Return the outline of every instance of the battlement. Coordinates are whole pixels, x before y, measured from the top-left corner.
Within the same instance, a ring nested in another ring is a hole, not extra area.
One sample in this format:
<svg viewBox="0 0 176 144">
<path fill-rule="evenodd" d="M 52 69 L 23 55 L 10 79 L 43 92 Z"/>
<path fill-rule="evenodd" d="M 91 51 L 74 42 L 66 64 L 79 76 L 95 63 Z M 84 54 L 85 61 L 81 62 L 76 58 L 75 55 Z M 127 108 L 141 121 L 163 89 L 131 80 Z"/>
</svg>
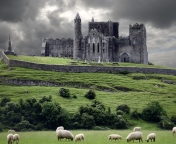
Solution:
<svg viewBox="0 0 176 144">
<path fill-rule="evenodd" d="M 129 25 L 130 29 L 141 29 L 145 27 L 144 24 L 139 24 L 137 23 L 133 25 Z"/>
</svg>

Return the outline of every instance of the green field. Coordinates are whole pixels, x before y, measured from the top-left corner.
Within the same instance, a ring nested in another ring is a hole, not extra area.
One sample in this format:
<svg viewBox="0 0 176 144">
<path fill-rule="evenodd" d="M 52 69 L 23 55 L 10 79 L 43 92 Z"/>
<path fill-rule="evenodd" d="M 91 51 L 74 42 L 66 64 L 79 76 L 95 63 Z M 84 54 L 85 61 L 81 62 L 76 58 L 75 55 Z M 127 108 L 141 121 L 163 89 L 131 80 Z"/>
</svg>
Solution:
<svg viewBox="0 0 176 144">
<path fill-rule="evenodd" d="M 133 63 L 128 63 L 118 62 L 118 65 L 115 63 L 110 62 L 110 63 L 105 62 L 101 63 L 99 63 L 95 61 L 86 61 L 86 64 L 85 61 L 77 61 L 70 58 L 66 58 L 50 57 L 33 56 L 29 56 L 19 55 L 17 57 L 12 55 L 8 55 L 8 56 L 10 59 L 24 61 L 37 63 L 41 64 L 45 64 L 60 65 L 71 65 L 74 61 L 75 65 L 92 66 L 92 65 L 103 66 L 110 66 L 127 67 L 136 67 L 153 68 L 161 68 L 170 69 L 172 68 L 162 66 L 150 65 L 139 64 Z"/>
<path fill-rule="evenodd" d="M 126 75 L 120 74 L 96 73 L 71 73 L 57 72 L 36 70 L 24 68 L 16 67 L 8 68 L 1 60 L 0 67 L 0 78 L 8 80 L 14 79 L 23 80 L 30 80 L 46 82 L 56 83 L 61 86 L 51 86 L 53 87 L 45 86 L 28 86 L 2 85 L 0 90 L 1 98 L 6 96 L 10 96 L 13 101 L 18 101 L 18 99 L 22 98 L 24 99 L 34 97 L 38 99 L 42 97 L 51 95 L 54 101 L 57 101 L 62 107 L 66 108 L 69 112 L 73 112 L 77 111 L 78 107 L 87 103 L 92 102 L 84 97 L 85 93 L 92 87 L 95 91 L 97 96 L 96 99 L 102 102 L 106 107 L 106 108 L 110 107 L 113 113 L 115 112 L 115 108 L 119 105 L 124 103 L 130 106 L 131 110 L 132 111 L 136 109 L 140 112 L 151 100 L 157 100 L 163 105 L 169 116 L 175 114 L 176 104 L 176 85 L 164 83 L 162 79 L 172 80 L 170 81 L 176 82 L 176 77 L 169 75 L 151 74 L 131 73 Z M 77 99 L 69 98 L 71 99 L 66 99 L 59 96 L 58 93 L 60 87 L 69 88 L 71 94 L 77 96 Z M 26 94 L 25 91 L 30 92 Z"/>
<path fill-rule="evenodd" d="M 123 144 L 127 143 L 126 140 L 127 135 L 132 131 L 130 130 L 114 130 L 100 131 L 84 130 L 80 130 L 74 131 L 76 130 L 71 130 L 71 131 L 75 137 L 76 134 L 83 133 L 85 137 L 84 144 L 107 144 L 118 143 Z M 73 141 L 69 141 L 63 140 L 58 142 L 55 131 L 41 131 L 37 132 L 21 132 L 17 133 L 20 135 L 20 144 L 56 144 L 54 143 L 64 144 L 68 143 L 71 144 L 76 143 Z M 143 135 L 143 143 L 148 143 L 145 141 L 148 134 L 152 132 L 155 132 L 156 134 L 157 135 L 155 144 L 175 144 L 176 139 L 176 135 L 173 135 L 171 131 L 150 130 L 149 130 L 144 130 L 142 131 Z M 114 133 L 118 134 L 122 136 L 122 140 L 116 141 L 109 141 L 108 139 L 108 135 Z M 4 133 L 0 133 L 0 144 L 7 144 L 6 138 L 7 134 L 7 132 L 2 132 Z M 134 143 L 138 143 L 140 142 L 136 141 Z M 76 142 L 78 143 L 80 143 L 81 142 Z M 133 143 L 134 142 L 130 142 L 131 143 Z"/>
</svg>

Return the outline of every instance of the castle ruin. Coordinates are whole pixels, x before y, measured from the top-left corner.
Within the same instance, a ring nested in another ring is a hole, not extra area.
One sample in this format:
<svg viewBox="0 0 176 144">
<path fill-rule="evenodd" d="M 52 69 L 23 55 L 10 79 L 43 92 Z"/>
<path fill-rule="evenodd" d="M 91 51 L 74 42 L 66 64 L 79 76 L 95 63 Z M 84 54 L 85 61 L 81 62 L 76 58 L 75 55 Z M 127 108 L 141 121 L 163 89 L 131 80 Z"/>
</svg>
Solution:
<svg viewBox="0 0 176 144">
<path fill-rule="evenodd" d="M 127 62 L 143 64 L 148 64 L 148 55 L 146 43 L 146 30 L 144 24 L 139 24 L 137 23 L 133 25 L 129 25 L 129 36 L 125 37 L 119 36 L 119 23 L 110 21 L 104 22 L 95 22 L 93 18 L 91 22 L 88 23 L 88 35 L 83 38 L 81 27 L 81 19 L 78 13 L 77 13 L 74 20 L 74 37 L 72 40 L 71 38 L 65 39 L 66 38 L 61 39 L 43 38 L 42 41 L 41 54 L 42 56 L 65 57 L 71 57 L 78 60 L 96 61 L 101 62 Z"/>
</svg>

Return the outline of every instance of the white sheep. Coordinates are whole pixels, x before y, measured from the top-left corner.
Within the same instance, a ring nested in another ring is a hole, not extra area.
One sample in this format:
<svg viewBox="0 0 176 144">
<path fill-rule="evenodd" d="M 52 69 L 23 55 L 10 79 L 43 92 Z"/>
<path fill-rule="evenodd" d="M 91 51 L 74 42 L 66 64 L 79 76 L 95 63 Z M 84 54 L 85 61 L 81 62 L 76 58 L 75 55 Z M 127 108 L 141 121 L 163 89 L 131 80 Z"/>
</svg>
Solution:
<svg viewBox="0 0 176 144">
<path fill-rule="evenodd" d="M 8 130 L 8 133 L 15 133 L 15 130 Z"/>
<path fill-rule="evenodd" d="M 56 132 L 57 134 L 57 130 L 64 130 L 64 127 L 63 126 L 58 126 L 60 127 L 57 127 Z"/>
<path fill-rule="evenodd" d="M 122 137 L 120 135 L 116 134 L 110 134 L 108 137 L 108 139 L 112 141 L 112 140 L 116 140 L 114 141 L 118 140 L 122 140 Z"/>
<path fill-rule="evenodd" d="M 155 142 L 156 136 L 156 134 L 155 133 L 151 133 L 149 134 L 148 135 L 146 140 L 148 143 L 150 139 L 152 143 L 152 139 L 154 143 Z"/>
<path fill-rule="evenodd" d="M 133 131 L 141 131 L 141 127 L 134 127 Z"/>
<path fill-rule="evenodd" d="M 75 136 L 75 142 L 79 140 L 82 141 L 84 140 L 84 134 L 82 133 L 78 134 Z"/>
<path fill-rule="evenodd" d="M 176 133 L 176 127 L 172 127 L 174 128 L 172 130 L 173 134 Z"/>
<path fill-rule="evenodd" d="M 8 134 L 7 136 L 7 140 L 8 144 L 12 144 L 13 142 L 13 134 Z"/>
<path fill-rule="evenodd" d="M 14 134 L 13 137 L 13 142 L 17 141 L 16 142 L 16 144 L 20 143 L 19 142 L 20 137 L 19 136 L 18 134 Z"/>
<path fill-rule="evenodd" d="M 68 139 L 69 140 L 73 141 L 74 136 L 70 131 L 66 130 L 57 130 L 57 132 L 56 132 L 58 140 L 60 140 L 64 138 Z"/>
<path fill-rule="evenodd" d="M 127 142 L 132 141 L 132 139 L 134 143 L 134 140 L 139 140 L 139 142 L 142 141 L 143 142 L 142 138 L 143 136 L 141 132 L 139 131 L 134 131 L 136 132 L 131 132 L 126 138 Z"/>
</svg>

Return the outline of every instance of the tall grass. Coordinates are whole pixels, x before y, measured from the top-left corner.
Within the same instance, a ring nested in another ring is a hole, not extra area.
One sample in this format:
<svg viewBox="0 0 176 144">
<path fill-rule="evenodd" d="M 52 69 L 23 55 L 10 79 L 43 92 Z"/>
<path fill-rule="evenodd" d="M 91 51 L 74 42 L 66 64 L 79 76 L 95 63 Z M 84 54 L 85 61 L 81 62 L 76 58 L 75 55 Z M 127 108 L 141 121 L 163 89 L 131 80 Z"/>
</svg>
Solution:
<svg viewBox="0 0 176 144">
<path fill-rule="evenodd" d="M 110 130 L 102 131 L 84 130 L 71 130 L 71 132 L 75 135 L 79 133 L 83 133 L 85 136 L 84 144 L 107 144 L 118 143 L 123 144 L 127 143 L 126 140 L 126 136 L 132 131 L 130 130 Z M 63 144 L 70 143 L 68 144 L 72 144 L 76 143 L 74 141 L 62 140 L 58 142 L 55 131 L 41 131 L 37 132 L 21 132 L 17 133 L 20 135 L 20 144 L 52 144 L 56 143 Z M 145 140 L 148 134 L 152 132 L 155 132 L 156 134 L 157 135 L 155 144 L 175 144 L 176 136 L 176 135 L 173 135 L 171 131 L 165 131 L 155 130 L 149 129 L 151 130 L 142 130 L 143 136 L 143 143 L 146 143 Z M 122 136 L 122 140 L 116 141 L 109 141 L 108 139 L 108 135 L 113 133 L 116 133 Z M 6 138 L 7 134 L 7 132 L 2 132 L 4 133 L 0 133 L 0 144 L 7 144 Z M 135 141 L 135 143 L 140 143 L 137 141 Z M 79 143 L 81 142 L 76 142 Z M 129 142 L 132 143 L 134 142 Z"/>
</svg>

